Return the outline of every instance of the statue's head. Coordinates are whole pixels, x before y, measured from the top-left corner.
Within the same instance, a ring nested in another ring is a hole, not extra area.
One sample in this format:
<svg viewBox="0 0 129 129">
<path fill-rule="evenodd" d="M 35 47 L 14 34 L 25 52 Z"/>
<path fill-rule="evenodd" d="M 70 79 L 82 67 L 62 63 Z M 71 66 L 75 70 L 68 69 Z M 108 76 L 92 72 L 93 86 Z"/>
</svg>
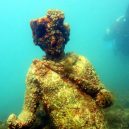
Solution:
<svg viewBox="0 0 129 129">
<path fill-rule="evenodd" d="M 34 20 L 33 19 L 30 23 L 33 34 L 33 40 L 35 44 L 36 45 L 40 46 L 41 49 L 44 50 L 47 55 L 50 55 L 56 57 L 57 55 L 57 57 L 64 52 L 65 45 L 69 40 L 69 36 L 70 32 L 69 25 L 65 24 L 64 23 L 64 13 L 62 11 L 56 10 L 49 10 L 47 13 L 47 15 L 45 17 Z"/>
</svg>

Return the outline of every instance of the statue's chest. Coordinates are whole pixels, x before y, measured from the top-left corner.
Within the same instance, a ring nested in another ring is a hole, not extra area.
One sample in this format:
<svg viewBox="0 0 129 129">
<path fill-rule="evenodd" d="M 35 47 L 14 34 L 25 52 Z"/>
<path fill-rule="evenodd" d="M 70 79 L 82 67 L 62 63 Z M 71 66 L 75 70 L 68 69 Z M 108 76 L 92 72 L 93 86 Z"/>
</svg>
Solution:
<svg viewBox="0 0 129 129">
<path fill-rule="evenodd" d="M 54 109 L 59 109 L 65 106 L 68 106 L 75 105 L 79 99 L 82 99 L 83 97 L 80 93 L 79 89 L 72 83 L 68 80 L 64 78 L 63 78 L 58 74 L 54 72 L 51 71 L 46 74 L 48 75 L 45 75 L 42 79 L 41 77 L 42 94 L 42 98 L 43 102 L 47 109 L 51 108 L 51 110 Z"/>
<path fill-rule="evenodd" d="M 41 78 L 41 86 L 43 93 L 42 91 L 43 96 L 45 95 L 53 97 L 51 96 L 54 96 L 61 91 L 65 89 L 74 89 L 74 87 L 68 79 L 61 77 L 63 76 L 55 72 L 51 71 L 49 71 L 45 76 Z"/>
<path fill-rule="evenodd" d="M 44 95 L 45 94 L 47 95 L 52 94 L 50 95 L 57 93 L 63 86 L 65 82 L 63 80 L 60 76 L 60 75 L 52 71 L 49 71 L 45 76 L 41 78 L 41 87 Z"/>
</svg>

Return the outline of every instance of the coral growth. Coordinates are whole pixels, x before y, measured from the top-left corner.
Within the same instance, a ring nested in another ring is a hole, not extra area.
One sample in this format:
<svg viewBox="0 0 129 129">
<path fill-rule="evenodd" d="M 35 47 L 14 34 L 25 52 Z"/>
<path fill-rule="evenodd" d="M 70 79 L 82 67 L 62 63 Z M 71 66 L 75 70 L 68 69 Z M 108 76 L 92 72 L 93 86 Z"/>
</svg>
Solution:
<svg viewBox="0 0 129 129">
<path fill-rule="evenodd" d="M 42 50 L 45 50 L 46 56 L 41 60 L 37 60 L 39 59 L 34 60 L 28 72 L 26 80 L 26 92 L 24 106 L 22 111 L 17 118 L 14 114 L 10 115 L 7 121 L 9 129 L 19 129 L 30 128 L 33 124 L 36 118 L 37 118 L 36 114 L 37 108 L 41 105 L 43 105 L 43 114 L 47 121 L 43 121 L 43 125 L 50 128 L 63 129 L 106 129 L 104 118 L 101 108 L 102 107 L 104 108 L 110 106 L 112 103 L 112 97 L 109 91 L 107 91 L 99 79 L 94 70 L 92 66 L 88 60 L 82 56 L 73 53 L 69 53 L 65 54 L 64 49 L 65 45 L 69 38 L 69 27 L 63 23 L 64 19 L 64 15 L 61 11 L 55 10 L 48 11 L 48 12 L 46 17 L 31 21 L 31 27 L 33 32 L 33 36 L 35 44 L 40 46 Z"/>
</svg>

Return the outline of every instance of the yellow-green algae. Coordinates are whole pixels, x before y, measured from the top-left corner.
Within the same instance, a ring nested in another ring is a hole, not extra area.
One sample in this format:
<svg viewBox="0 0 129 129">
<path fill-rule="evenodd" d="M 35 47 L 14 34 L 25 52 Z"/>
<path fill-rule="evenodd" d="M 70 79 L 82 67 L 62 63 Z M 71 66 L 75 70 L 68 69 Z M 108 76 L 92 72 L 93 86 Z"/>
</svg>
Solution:
<svg viewBox="0 0 129 129">
<path fill-rule="evenodd" d="M 109 92 L 105 90 L 97 76 L 89 61 L 82 56 L 79 56 L 75 54 L 69 53 L 71 54 L 67 54 L 65 58 L 59 61 L 53 61 L 44 59 L 42 60 L 34 60 L 27 75 L 26 85 L 27 83 L 25 101 L 23 110 L 17 119 L 13 114 L 8 119 L 8 124 L 10 128 L 21 128 L 27 126 L 29 127 L 33 122 L 35 118 L 35 113 L 40 101 L 42 101 L 43 106 L 46 113 L 50 118 L 52 122 L 51 126 L 58 129 L 106 129 L 103 114 L 99 106 L 104 107 L 113 101 Z M 79 82 L 75 83 L 76 81 L 71 81 L 70 77 L 66 77 L 68 76 L 64 74 L 69 72 L 69 76 L 72 76 L 72 78 L 77 77 L 78 79 L 77 81 L 84 79 L 85 79 L 88 85 L 84 85 L 81 88 L 78 84 Z M 98 97 L 103 89 L 106 94 L 100 97 Z M 97 94 L 95 99 L 92 97 L 93 93 Z M 98 103 L 98 101 L 96 98 L 100 98 Z M 96 104 L 96 100 L 99 105 Z M 90 94 L 91 91 L 91 96 Z"/>
</svg>

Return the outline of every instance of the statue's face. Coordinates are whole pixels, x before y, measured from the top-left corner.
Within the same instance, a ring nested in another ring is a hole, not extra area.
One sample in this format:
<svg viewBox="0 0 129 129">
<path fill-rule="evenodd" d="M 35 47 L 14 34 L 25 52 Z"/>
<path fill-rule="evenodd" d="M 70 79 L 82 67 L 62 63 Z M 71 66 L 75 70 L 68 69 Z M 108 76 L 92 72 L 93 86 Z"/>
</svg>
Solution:
<svg viewBox="0 0 129 129">
<path fill-rule="evenodd" d="M 36 20 L 32 20 L 30 24 L 32 29 L 33 35 L 33 39 L 35 44 L 40 46 L 41 49 L 45 51 L 48 55 L 52 55 L 55 56 L 60 54 L 64 51 L 65 45 L 69 39 L 69 29 L 68 25 L 63 24 L 64 18 L 60 11 L 56 11 L 53 13 L 54 12 L 49 12 L 47 16 L 48 17 L 41 18 Z M 61 16 L 61 17 L 58 16 L 62 15 Z M 52 13 L 54 14 L 51 14 Z M 60 15 L 57 15 L 58 14 Z"/>
</svg>

